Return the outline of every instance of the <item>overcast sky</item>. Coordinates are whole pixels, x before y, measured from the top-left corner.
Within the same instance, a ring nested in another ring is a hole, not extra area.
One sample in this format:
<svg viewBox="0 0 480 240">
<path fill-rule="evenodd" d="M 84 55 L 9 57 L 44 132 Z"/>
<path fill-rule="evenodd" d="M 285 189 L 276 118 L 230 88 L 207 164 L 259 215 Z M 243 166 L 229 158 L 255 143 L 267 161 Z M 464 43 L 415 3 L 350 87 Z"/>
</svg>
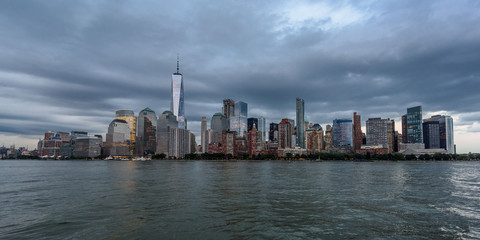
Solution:
<svg viewBox="0 0 480 240">
<path fill-rule="evenodd" d="M 408 107 L 423 105 L 424 119 L 436 113 L 451 115 L 454 119 L 457 152 L 480 152 L 480 1 L 474 1 L 200 1 L 115 0 L 107 1 L 33 1 L 0 1 L 0 145 L 28 146 L 33 150 L 44 131 L 85 130 L 92 134 L 105 134 L 117 109 L 131 109 L 136 113 L 148 106 L 159 114 L 169 109 L 171 75 L 176 69 L 176 55 L 180 55 L 185 91 L 185 113 L 190 128 L 198 137 L 201 117 L 206 116 L 209 121 L 213 114 L 221 111 L 222 99 L 229 98 L 248 103 L 250 117 L 265 116 L 268 123 L 295 117 L 295 97 L 304 98 L 307 119 L 324 126 L 336 118 L 351 118 L 354 111 L 362 115 L 362 125 L 370 117 L 394 118 L 401 133 L 400 117 Z"/>
</svg>

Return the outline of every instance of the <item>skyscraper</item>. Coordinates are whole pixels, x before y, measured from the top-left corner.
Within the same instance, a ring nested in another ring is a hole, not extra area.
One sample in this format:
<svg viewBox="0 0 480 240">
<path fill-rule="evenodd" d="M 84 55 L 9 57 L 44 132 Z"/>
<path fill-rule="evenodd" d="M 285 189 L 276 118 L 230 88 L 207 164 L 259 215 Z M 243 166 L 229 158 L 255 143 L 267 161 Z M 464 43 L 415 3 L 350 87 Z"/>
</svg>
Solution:
<svg viewBox="0 0 480 240">
<path fill-rule="evenodd" d="M 258 118 L 248 118 L 247 121 L 247 132 L 251 131 L 254 125 L 255 125 L 256 129 L 258 126 Z M 258 129 L 257 130 L 258 132 Z"/>
<path fill-rule="evenodd" d="M 130 147 L 130 153 L 133 154 L 133 150 L 135 146 L 135 140 L 137 128 L 137 119 L 134 114 L 134 111 L 130 110 L 120 110 L 116 111 L 116 119 L 125 120 L 128 124 L 130 132 L 129 139 L 130 144 L 129 149 Z"/>
<path fill-rule="evenodd" d="M 454 152 L 454 136 L 453 123 L 453 119 L 449 116 L 440 115 L 436 115 L 427 120 L 436 121 L 440 122 L 439 123 L 440 148 L 442 148 L 448 151 L 448 153 L 453 154 Z"/>
<path fill-rule="evenodd" d="M 376 146 L 380 145 L 384 148 L 388 148 L 390 150 L 387 152 L 393 152 L 394 148 L 395 133 L 394 128 L 394 121 L 389 119 L 373 118 L 369 118 L 366 122 L 366 131 L 367 129 L 366 137 L 367 145 L 372 146 Z"/>
<path fill-rule="evenodd" d="M 423 143 L 423 137 L 422 116 L 422 106 L 417 106 L 415 107 L 407 108 L 407 139 L 408 143 Z"/>
<path fill-rule="evenodd" d="M 156 153 L 158 154 L 162 153 L 167 155 L 168 157 L 169 155 L 169 148 L 174 144 L 169 141 L 173 140 L 170 137 L 171 132 L 170 130 L 174 128 L 178 128 L 178 121 L 176 120 L 176 116 L 170 111 L 164 111 L 159 117 L 157 123 L 157 142 Z"/>
<path fill-rule="evenodd" d="M 179 64 L 178 55 L 177 58 L 177 72 L 172 74 L 171 95 L 171 112 L 176 116 L 178 121 L 179 127 L 180 128 L 186 129 L 186 120 L 184 114 L 184 95 L 183 76 L 179 71 Z"/>
<path fill-rule="evenodd" d="M 206 151 L 206 147 L 207 143 L 206 141 L 207 135 L 206 137 L 207 129 L 207 121 L 205 116 L 202 116 L 201 125 L 201 149 L 202 153 L 205 153 Z"/>
<path fill-rule="evenodd" d="M 352 120 L 348 119 L 336 119 L 334 120 L 333 121 L 333 125 L 332 129 L 333 133 L 333 145 L 338 148 L 345 148 L 352 149 L 353 145 L 353 131 Z"/>
<path fill-rule="evenodd" d="M 402 118 L 402 137 L 401 142 L 404 143 L 408 143 L 408 139 L 407 126 L 407 114 L 403 114 L 405 115 L 402 115 L 401 120 Z"/>
<path fill-rule="evenodd" d="M 222 132 L 228 129 L 228 123 L 226 118 L 224 114 L 220 113 L 216 113 L 212 116 L 211 123 L 211 128 L 213 131 L 211 142 L 213 142 L 220 143 L 221 141 L 222 136 Z"/>
<path fill-rule="evenodd" d="M 423 123 L 423 138 L 425 146 L 425 149 L 436 149 L 440 148 L 440 126 L 439 121 L 432 120 L 430 119 L 426 119 Z"/>
<path fill-rule="evenodd" d="M 260 132 L 261 137 L 261 141 L 263 142 L 267 141 L 266 126 L 266 121 L 265 117 L 261 116 L 258 117 L 258 122 L 257 131 Z"/>
<path fill-rule="evenodd" d="M 130 155 L 129 147 L 128 143 L 130 139 L 130 129 L 128 124 L 125 120 L 119 119 L 114 119 L 110 124 L 108 128 L 108 132 L 106 135 L 106 141 L 104 147 L 105 155 L 114 156 L 126 156 Z"/>
<path fill-rule="evenodd" d="M 144 152 L 150 153 L 154 153 L 156 150 L 156 138 L 157 118 L 155 112 L 151 109 L 147 107 L 140 112 L 137 121 L 137 136 L 142 139 L 143 148 Z"/>
<path fill-rule="evenodd" d="M 223 106 L 222 111 L 226 118 L 228 123 L 228 129 L 232 128 L 230 126 L 231 117 L 232 119 L 235 114 L 235 110 L 234 112 L 235 107 L 235 103 L 234 100 L 230 99 L 224 99 L 223 102 Z"/>
<path fill-rule="evenodd" d="M 325 150 L 329 150 L 333 145 L 333 131 L 332 126 L 328 125 L 326 125 L 325 135 L 324 139 L 325 141 L 325 145 L 324 145 Z"/>
<path fill-rule="evenodd" d="M 235 113 L 234 117 L 230 119 L 230 130 L 238 132 L 237 133 L 236 137 L 244 137 L 247 131 L 248 106 L 247 103 L 240 101 L 236 101 L 234 109 Z"/>
<path fill-rule="evenodd" d="M 269 141 L 272 142 L 276 142 L 274 143 L 278 142 L 278 128 L 279 124 L 275 123 L 270 123 L 269 134 Z"/>
<path fill-rule="evenodd" d="M 300 98 L 296 98 L 296 123 L 297 121 L 296 130 L 296 145 L 301 148 L 305 148 L 305 125 L 304 104 L 304 100 Z"/>
<path fill-rule="evenodd" d="M 356 114 L 358 113 L 356 112 L 354 112 L 353 121 L 353 139 L 354 151 L 356 151 L 360 149 L 362 144 L 362 137 L 363 139 L 361 128 L 361 116 Z"/>
<path fill-rule="evenodd" d="M 278 126 L 279 143 L 279 147 L 280 149 L 291 148 L 292 146 L 293 126 L 291 123 L 290 119 L 282 119 L 282 120 Z"/>
</svg>

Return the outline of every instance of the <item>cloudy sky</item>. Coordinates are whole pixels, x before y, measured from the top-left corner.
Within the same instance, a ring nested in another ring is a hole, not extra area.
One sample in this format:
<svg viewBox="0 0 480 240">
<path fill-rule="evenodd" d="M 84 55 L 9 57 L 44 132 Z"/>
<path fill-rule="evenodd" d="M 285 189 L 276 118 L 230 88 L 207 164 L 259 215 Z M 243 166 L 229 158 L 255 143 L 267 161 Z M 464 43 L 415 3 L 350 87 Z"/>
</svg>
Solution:
<svg viewBox="0 0 480 240">
<path fill-rule="evenodd" d="M 144 0 L 38 1 L 0 1 L 0 144 L 35 147 L 43 132 L 81 130 L 94 134 L 104 134 L 117 109 L 132 109 L 137 113 L 147 106 L 159 113 L 169 109 L 171 74 L 175 71 L 177 53 L 181 60 L 181 71 L 184 75 L 186 114 L 190 129 L 198 136 L 201 116 L 209 118 L 221 109 L 223 99 L 230 98 L 247 102 L 250 116 L 266 116 L 268 122 L 279 122 L 283 117 L 295 118 L 295 97 L 304 98 L 307 119 L 325 126 L 337 118 L 351 118 L 354 111 L 361 113 L 363 122 L 370 117 L 394 118 L 400 131 L 400 117 L 410 106 L 423 105 L 424 118 L 437 113 L 452 115 L 454 119 L 457 152 L 480 152 L 480 1 L 290 1 L 168 1 Z"/>
</svg>

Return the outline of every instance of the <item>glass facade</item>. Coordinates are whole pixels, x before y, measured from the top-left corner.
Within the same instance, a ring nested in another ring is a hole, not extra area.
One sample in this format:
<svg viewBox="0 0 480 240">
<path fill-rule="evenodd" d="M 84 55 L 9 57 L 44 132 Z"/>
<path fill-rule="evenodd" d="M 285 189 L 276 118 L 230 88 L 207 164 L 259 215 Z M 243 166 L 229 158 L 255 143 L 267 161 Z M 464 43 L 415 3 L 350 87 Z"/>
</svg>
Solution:
<svg viewBox="0 0 480 240">
<path fill-rule="evenodd" d="M 183 75 L 179 72 L 178 59 L 177 62 L 177 72 L 172 74 L 171 96 L 171 111 L 177 118 L 179 126 L 179 128 L 186 128 L 186 122 L 184 112 L 184 96 Z"/>
<path fill-rule="evenodd" d="M 247 121 L 247 130 L 248 132 L 252 130 L 252 129 L 255 124 L 255 129 L 256 127 L 258 132 L 258 118 L 248 118 Z"/>
<path fill-rule="evenodd" d="M 436 149 L 440 148 L 440 126 L 439 121 L 435 121 L 428 119 L 423 123 L 423 132 L 424 136 L 423 136 L 425 147 L 425 149 Z"/>
<path fill-rule="evenodd" d="M 352 120 L 348 119 L 334 119 L 333 122 L 332 132 L 333 138 L 333 143 L 334 147 L 341 148 L 352 148 L 353 146 L 353 125 Z"/>
<path fill-rule="evenodd" d="M 237 136 L 240 137 L 244 137 L 247 130 L 248 108 L 248 107 L 247 103 L 241 101 L 237 101 L 234 108 L 235 112 L 235 116 L 234 117 L 230 119 L 230 130 L 235 131 L 237 132 Z"/>
<path fill-rule="evenodd" d="M 304 106 L 304 100 L 299 98 L 296 98 L 296 119 L 297 123 L 296 128 L 296 146 L 300 147 L 301 148 L 305 148 L 305 125 Z"/>
<path fill-rule="evenodd" d="M 439 122 L 440 147 L 441 148 L 445 149 L 449 152 L 447 153 L 453 154 L 454 152 L 454 138 L 453 121 L 452 117 L 448 116 L 440 115 L 435 115 L 430 118 L 430 120 L 437 121 Z"/>
<path fill-rule="evenodd" d="M 423 143 L 423 136 L 422 115 L 422 106 L 415 106 L 417 107 L 407 108 L 407 139 L 408 143 Z"/>
<path fill-rule="evenodd" d="M 258 118 L 258 124 L 257 129 L 260 133 L 261 131 L 262 140 L 264 143 L 267 139 L 266 130 L 266 118 L 261 116 L 259 117 Z"/>
<path fill-rule="evenodd" d="M 143 143 L 144 151 L 150 153 L 154 153 L 156 150 L 156 138 L 157 118 L 155 112 L 149 108 L 144 108 L 139 114 L 137 124 L 137 136 L 141 137 Z"/>
<path fill-rule="evenodd" d="M 130 132 L 130 140 L 129 138 L 130 144 L 130 149 L 131 153 L 133 153 L 133 149 L 135 145 L 135 140 L 137 128 L 137 119 L 135 115 L 134 116 L 134 111 L 130 110 L 119 110 L 117 111 L 116 112 L 116 119 L 125 120 L 128 124 Z"/>
</svg>

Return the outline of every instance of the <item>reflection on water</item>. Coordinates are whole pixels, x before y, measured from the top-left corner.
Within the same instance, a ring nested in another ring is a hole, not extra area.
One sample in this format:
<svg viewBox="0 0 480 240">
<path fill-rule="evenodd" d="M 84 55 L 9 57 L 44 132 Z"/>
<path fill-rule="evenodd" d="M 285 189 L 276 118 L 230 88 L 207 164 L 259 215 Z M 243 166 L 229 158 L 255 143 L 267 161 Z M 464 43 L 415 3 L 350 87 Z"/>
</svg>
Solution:
<svg viewBox="0 0 480 240">
<path fill-rule="evenodd" d="M 155 161 L 151 162 L 89 161 L 0 161 L 0 239 L 126 239 L 165 238 L 188 239 L 194 238 L 221 239 L 263 238 L 268 239 L 354 238 L 369 239 L 373 238 L 394 239 L 402 238 L 449 239 L 455 238 L 474 239 L 480 237 L 480 200 L 480 164 L 476 162 L 454 163 L 376 162 L 370 163 L 334 162 L 251 162 Z"/>
</svg>

